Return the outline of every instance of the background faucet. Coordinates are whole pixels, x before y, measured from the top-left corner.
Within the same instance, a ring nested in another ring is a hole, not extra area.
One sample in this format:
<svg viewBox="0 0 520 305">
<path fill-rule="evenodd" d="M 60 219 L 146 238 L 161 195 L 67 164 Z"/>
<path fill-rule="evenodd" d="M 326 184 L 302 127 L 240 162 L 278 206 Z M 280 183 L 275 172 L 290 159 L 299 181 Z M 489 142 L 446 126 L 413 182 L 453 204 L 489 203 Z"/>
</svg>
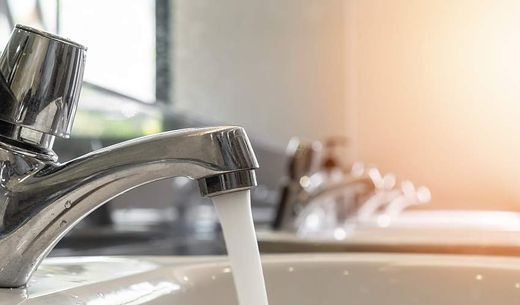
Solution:
<svg viewBox="0 0 520 305">
<path fill-rule="evenodd" d="M 347 140 L 340 138 L 331 138 L 324 144 L 319 141 L 312 141 L 293 137 L 289 143 L 287 149 L 288 166 L 287 175 L 282 185 L 280 198 L 272 229 L 279 230 L 295 231 L 297 225 L 296 221 L 299 215 L 309 204 L 318 199 L 326 197 L 334 197 L 343 203 L 346 194 L 350 199 L 349 203 L 355 201 L 357 197 L 361 197 L 371 193 L 375 189 L 372 181 L 368 176 L 358 175 L 355 170 L 347 172 L 342 168 L 333 153 L 336 146 L 345 144 Z M 344 214 L 352 214 L 358 207 L 352 206 L 348 212 L 341 204 L 334 208 L 343 217 L 349 217 Z"/>
<path fill-rule="evenodd" d="M 55 137 L 69 137 L 79 96 L 84 67 L 86 48 L 67 39 L 27 27 L 18 25 L 14 30 L 8 44 L 0 58 L 0 256 L 0 287 L 17 287 L 25 285 L 42 260 L 59 240 L 80 220 L 110 199 L 132 188 L 157 180 L 177 176 L 185 176 L 198 181 L 202 195 L 209 196 L 251 188 L 256 185 L 254 169 L 259 167 L 245 130 L 238 127 L 212 127 L 171 131 L 128 141 L 95 151 L 65 163 L 58 163 L 58 157 L 52 150 Z"/>
<path fill-rule="evenodd" d="M 319 169 L 322 146 L 321 142 L 296 138 L 292 138 L 289 142 L 286 150 L 287 160 L 287 174 L 281 183 L 280 197 L 276 210 L 275 217 L 271 227 L 275 230 L 286 230 L 291 228 L 300 207 L 299 202 L 301 201 L 300 194 L 305 193 L 305 188 L 315 181 L 310 181 L 310 177 Z"/>
<path fill-rule="evenodd" d="M 340 161 L 333 153 L 335 148 L 347 142 L 341 138 L 331 138 L 323 144 L 319 141 L 315 141 L 293 138 L 289 143 L 287 150 L 288 167 L 287 174 L 281 188 L 281 194 L 275 219 L 272 228 L 276 230 L 295 231 L 300 235 L 316 234 L 327 235 L 329 231 L 339 227 L 348 227 L 350 231 L 355 225 L 372 223 L 374 218 L 378 219 L 377 223 L 381 226 L 386 226 L 406 209 L 412 206 L 429 202 L 431 196 L 427 187 L 422 186 L 416 189 L 410 181 L 403 181 L 400 188 L 396 187 L 396 177 L 391 173 L 383 176 L 377 168 L 372 166 L 366 166 L 360 162 L 355 162 L 349 170 L 342 166 Z"/>
</svg>

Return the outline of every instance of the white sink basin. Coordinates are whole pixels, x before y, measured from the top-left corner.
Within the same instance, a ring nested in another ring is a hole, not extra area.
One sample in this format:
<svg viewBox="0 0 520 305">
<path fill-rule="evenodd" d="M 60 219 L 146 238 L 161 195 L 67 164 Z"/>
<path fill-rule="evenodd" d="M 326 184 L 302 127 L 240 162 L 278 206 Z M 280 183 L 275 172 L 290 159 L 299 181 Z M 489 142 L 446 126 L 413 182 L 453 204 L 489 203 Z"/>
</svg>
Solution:
<svg viewBox="0 0 520 305">
<path fill-rule="evenodd" d="M 263 257 L 270 305 L 372 305 L 376 304 L 397 305 L 419 304 L 424 305 L 479 304 L 500 305 L 517 304 L 520 297 L 520 259 L 512 258 L 468 256 L 365 254 L 339 254 L 335 255 L 280 255 Z M 58 258 L 47 259 L 38 271 L 27 289 L 0 290 L 0 304 L 22 304 L 26 305 L 47 304 L 59 305 L 70 304 L 107 305 L 118 304 L 233 305 L 237 304 L 229 266 L 225 258 L 213 257 L 185 258 L 173 257 L 149 258 Z"/>
</svg>

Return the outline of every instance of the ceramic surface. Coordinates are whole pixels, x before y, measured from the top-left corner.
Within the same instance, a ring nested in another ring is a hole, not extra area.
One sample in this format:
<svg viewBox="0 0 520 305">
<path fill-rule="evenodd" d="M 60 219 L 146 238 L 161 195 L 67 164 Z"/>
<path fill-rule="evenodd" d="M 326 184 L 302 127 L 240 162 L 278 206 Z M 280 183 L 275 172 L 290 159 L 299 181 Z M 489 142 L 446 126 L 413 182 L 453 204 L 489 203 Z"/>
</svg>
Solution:
<svg viewBox="0 0 520 305">
<path fill-rule="evenodd" d="M 351 304 L 364 305 L 383 304 L 398 305 L 419 304 L 423 305 L 434 304 L 479 304 L 500 305 L 517 304 L 520 297 L 520 259 L 499 257 L 427 255 L 355 254 L 320 254 L 316 255 L 275 255 L 263 257 L 270 305 L 338 305 Z M 222 257 L 202 257 L 192 258 L 170 257 L 137 257 L 133 258 L 54 258 L 46 260 L 26 289 L 0 290 L 0 304 L 26 304 L 30 305 L 49 304 L 61 305 L 70 304 L 155 304 L 198 305 L 202 304 L 237 305 L 232 280 L 231 270 L 226 259 Z"/>
<path fill-rule="evenodd" d="M 334 232 L 326 232 L 309 236 L 300 236 L 294 233 L 265 231 L 257 233 L 261 248 L 265 252 L 333 252 L 342 251 L 434 253 L 503 255 L 520 256 L 520 214 L 512 212 L 492 211 L 438 211 L 407 211 L 389 223 L 383 218 L 376 218 L 354 226 L 351 231 L 341 232 L 341 238 L 335 238 Z"/>
</svg>

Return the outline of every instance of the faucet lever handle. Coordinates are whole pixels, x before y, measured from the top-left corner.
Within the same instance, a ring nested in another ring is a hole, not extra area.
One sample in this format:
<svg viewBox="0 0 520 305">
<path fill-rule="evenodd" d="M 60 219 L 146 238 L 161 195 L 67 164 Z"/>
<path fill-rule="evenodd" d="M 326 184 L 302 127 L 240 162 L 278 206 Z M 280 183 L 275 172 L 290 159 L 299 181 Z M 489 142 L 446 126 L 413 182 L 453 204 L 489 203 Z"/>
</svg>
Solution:
<svg viewBox="0 0 520 305">
<path fill-rule="evenodd" d="M 0 99 L 0 120 L 16 126 L 52 136 L 69 137 L 77 106 L 83 77 L 86 53 L 86 47 L 64 38 L 22 25 L 16 25 L 7 44 L 0 57 L 0 88 L 3 92 L 2 96 L 12 97 Z"/>
</svg>

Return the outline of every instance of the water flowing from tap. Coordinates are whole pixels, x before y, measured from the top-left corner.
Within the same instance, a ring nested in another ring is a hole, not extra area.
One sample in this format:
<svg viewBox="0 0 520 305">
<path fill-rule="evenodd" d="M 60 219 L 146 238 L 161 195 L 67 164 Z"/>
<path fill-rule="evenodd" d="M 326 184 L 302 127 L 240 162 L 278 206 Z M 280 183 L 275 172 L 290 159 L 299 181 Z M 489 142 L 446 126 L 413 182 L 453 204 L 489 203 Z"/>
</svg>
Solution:
<svg viewBox="0 0 520 305">
<path fill-rule="evenodd" d="M 268 305 L 268 302 L 256 236 L 251 211 L 250 194 L 249 190 L 234 192 L 212 197 L 213 202 L 216 208 L 222 227 L 228 253 L 232 268 L 234 281 L 240 305 Z"/>
</svg>

